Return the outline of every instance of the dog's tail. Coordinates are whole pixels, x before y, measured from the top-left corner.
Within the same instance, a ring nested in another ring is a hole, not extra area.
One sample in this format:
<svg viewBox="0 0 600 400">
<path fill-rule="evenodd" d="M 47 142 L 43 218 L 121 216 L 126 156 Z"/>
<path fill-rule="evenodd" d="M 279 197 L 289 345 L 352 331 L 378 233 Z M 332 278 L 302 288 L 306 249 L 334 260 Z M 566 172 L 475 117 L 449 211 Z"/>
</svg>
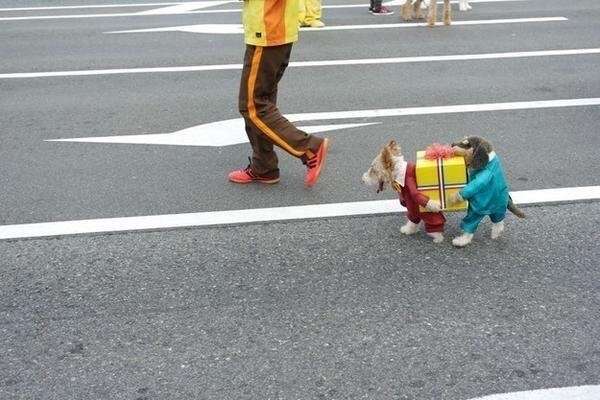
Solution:
<svg viewBox="0 0 600 400">
<path fill-rule="evenodd" d="M 517 207 L 510 196 L 509 195 L 509 200 L 507 208 L 512 213 L 519 218 L 526 218 L 526 214 L 519 208 Z"/>
</svg>

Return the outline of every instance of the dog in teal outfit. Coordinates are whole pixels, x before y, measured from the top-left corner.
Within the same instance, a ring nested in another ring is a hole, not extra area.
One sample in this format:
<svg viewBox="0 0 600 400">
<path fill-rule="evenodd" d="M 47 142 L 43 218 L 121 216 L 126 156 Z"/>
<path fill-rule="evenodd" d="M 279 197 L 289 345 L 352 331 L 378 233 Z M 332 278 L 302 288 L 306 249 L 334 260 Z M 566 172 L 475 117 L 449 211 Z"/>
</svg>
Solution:
<svg viewBox="0 0 600 400">
<path fill-rule="evenodd" d="M 491 239 L 497 239 L 504 230 L 504 221 L 507 209 L 519 217 L 524 218 L 524 213 L 514 205 L 509 195 L 508 186 L 502 164 L 499 158 L 492 148 L 491 144 L 480 137 L 472 136 L 452 145 L 456 155 L 461 155 L 465 157 L 465 161 L 469 169 L 469 181 L 466 186 L 450 199 L 450 204 L 468 199 L 469 204 L 467 213 L 461 223 L 462 235 L 453 239 L 453 246 L 464 247 L 470 243 L 479 224 L 488 215 L 492 222 Z"/>
</svg>

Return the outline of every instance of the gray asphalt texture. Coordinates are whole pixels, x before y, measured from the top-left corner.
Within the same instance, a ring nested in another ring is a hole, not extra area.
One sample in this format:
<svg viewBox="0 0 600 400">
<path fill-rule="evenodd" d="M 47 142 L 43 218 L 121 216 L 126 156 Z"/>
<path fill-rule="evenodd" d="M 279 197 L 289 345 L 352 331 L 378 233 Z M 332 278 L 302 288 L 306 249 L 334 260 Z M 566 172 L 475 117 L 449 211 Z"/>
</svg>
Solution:
<svg viewBox="0 0 600 400">
<path fill-rule="evenodd" d="M 496 241 L 489 240 L 489 223 L 481 226 L 471 247 L 457 251 L 448 242 L 457 233 L 460 214 L 449 214 L 447 242 L 435 246 L 423 235 L 401 237 L 402 215 L 114 234 L 0 242 L 0 399 L 465 399 L 500 392 L 600 383 L 600 284 L 598 234 L 600 202 L 527 207 L 527 220 L 508 219 L 506 235 Z M 0 80 L 0 225 L 67 220 L 371 200 L 394 198 L 390 192 L 378 195 L 360 185 L 359 178 L 383 143 L 394 137 L 409 155 L 435 141 L 448 142 L 471 133 L 489 138 L 502 158 L 513 190 L 599 185 L 600 107 L 585 107 L 364 119 L 379 125 L 326 133 L 334 141 L 326 171 L 315 190 L 303 189 L 303 167 L 281 152 L 282 183 L 273 187 L 232 185 L 224 181 L 228 170 L 246 165 L 248 144 L 219 148 L 44 142 L 59 138 L 171 132 L 204 123 L 235 118 L 240 71 L 203 72 Z M 278 103 L 284 113 L 293 113 L 600 97 L 600 54 L 559 57 L 288 69 L 280 86 Z M 0 22 L 0 73 L 241 63 L 244 49 L 241 36 L 173 32 L 111 35 L 103 32 L 206 23 L 239 23 L 240 13 Z M 530 1 L 474 4 L 471 13 L 455 12 L 455 20 L 564 16 L 567 22 L 303 33 L 293 52 L 292 61 L 487 53 L 600 47 L 600 2 L 594 1 Z M 325 10 L 325 23 L 333 25 L 398 22 L 399 16 L 375 18 L 361 8 Z M 55 14 L 136 12 L 147 8 L 0 12 L 0 17 Z M 62 1 L 0 1 L 0 8 L 73 5 Z M 335 0 L 325 4 L 361 3 L 357 1 Z M 238 8 L 236 3 L 215 8 Z"/>
<path fill-rule="evenodd" d="M 457 251 L 447 242 L 436 247 L 423 235 L 404 237 L 399 234 L 402 216 L 372 217 L 135 234 L 123 234 L 0 243 L 4 255 L 0 310 L 0 372 L 0 398 L 205 399 L 465 399 L 489 393 L 598 383 L 600 372 L 600 295 L 597 236 L 592 235 L 600 221 L 600 203 L 527 208 L 530 220 L 508 220 L 506 236 L 496 241 L 489 239 L 489 223 L 481 228 L 472 247 Z M 456 226 L 458 216 L 453 213 L 449 224 Z"/>
</svg>

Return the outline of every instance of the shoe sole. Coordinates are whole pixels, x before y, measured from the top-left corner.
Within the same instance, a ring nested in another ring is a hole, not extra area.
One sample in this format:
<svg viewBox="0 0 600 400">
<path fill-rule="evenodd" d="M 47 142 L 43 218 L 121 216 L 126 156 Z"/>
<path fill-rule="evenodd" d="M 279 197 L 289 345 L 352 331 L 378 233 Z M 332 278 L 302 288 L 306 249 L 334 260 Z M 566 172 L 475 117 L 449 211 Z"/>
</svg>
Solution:
<svg viewBox="0 0 600 400">
<path fill-rule="evenodd" d="M 311 187 L 315 185 L 318 181 L 321 173 L 325 165 L 326 160 L 329 147 L 329 139 L 325 138 L 321 146 L 322 150 L 322 159 L 320 164 L 318 167 L 316 175 L 314 182 L 310 183 L 309 182 L 305 182 L 305 186 L 307 187 Z"/>
<path fill-rule="evenodd" d="M 279 182 L 280 180 L 280 178 L 265 180 L 259 180 L 241 181 L 229 178 L 229 181 L 234 183 L 241 184 L 259 183 L 266 184 L 275 184 Z"/>
</svg>

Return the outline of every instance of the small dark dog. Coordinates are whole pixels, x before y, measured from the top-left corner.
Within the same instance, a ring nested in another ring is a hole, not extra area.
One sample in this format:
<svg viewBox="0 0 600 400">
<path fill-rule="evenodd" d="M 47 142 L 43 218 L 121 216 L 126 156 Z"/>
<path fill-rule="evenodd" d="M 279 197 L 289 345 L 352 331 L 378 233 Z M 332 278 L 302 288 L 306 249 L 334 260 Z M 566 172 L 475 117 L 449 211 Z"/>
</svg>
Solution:
<svg viewBox="0 0 600 400">
<path fill-rule="evenodd" d="M 469 168 L 469 183 L 458 193 L 450 199 L 450 204 L 464 200 L 469 200 L 468 212 L 460 224 L 464 234 L 453 239 L 453 244 L 458 247 L 466 246 L 472 241 L 473 235 L 484 216 L 489 216 L 493 224 L 491 235 L 492 239 L 498 238 L 504 230 L 504 220 L 507 209 L 520 218 L 524 218 L 525 214 L 515 205 L 509 195 L 508 187 L 500 159 L 493 150 L 492 145 L 484 139 L 476 136 L 472 136 L 452 144 L 455 154 L 464 156 L 465 162 Z"/>
</svg>

